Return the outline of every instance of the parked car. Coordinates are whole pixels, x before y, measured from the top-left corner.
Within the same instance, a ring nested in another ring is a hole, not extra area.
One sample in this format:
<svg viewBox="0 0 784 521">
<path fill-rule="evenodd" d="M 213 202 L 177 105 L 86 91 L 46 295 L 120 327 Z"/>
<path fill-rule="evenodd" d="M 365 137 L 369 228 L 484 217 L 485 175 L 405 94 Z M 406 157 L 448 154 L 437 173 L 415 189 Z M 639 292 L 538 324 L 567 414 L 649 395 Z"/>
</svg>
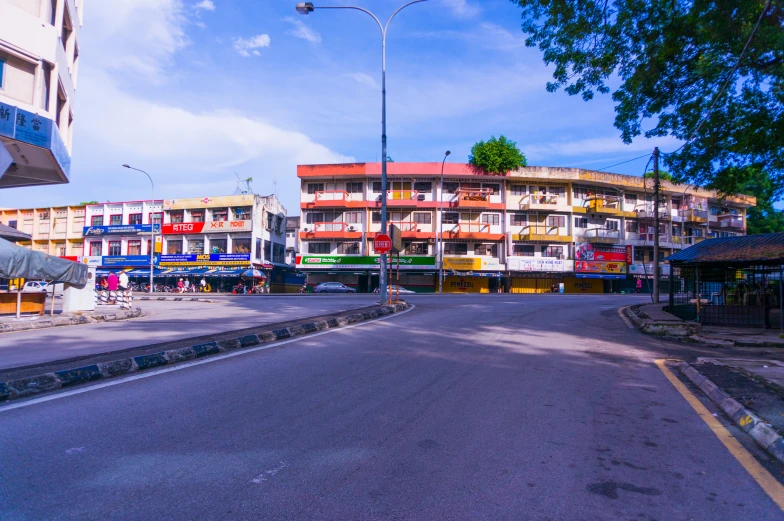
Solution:
<svg viewBox="0 0 784 521">
<path fill-rule="evenodd" d="M 64 287 L 63 283 L 53 283 L 45 281 L 27 281 L 22 288 L 22 292 L 46 292 L 51 293 L 54 286 L 55 293 L 62 294 Z"/>
<path fill-rule="evenodd" d="M 314 289 L 314 293 L 357 293 L 356 289 L 347 286 L 341 283 L 337 282 L 325 282 L 317 285 Z"/>
<path fill-rule="evenodd" d="M 396 294 L 399 289 L 399 294 L 415 294 L 416 292 L 407 289 L 401 286 L 392 285 L 388 286 L 389 295 Z M 373 293 L 380 293 L 380 288 L 376 288 Z"/>
</svg>

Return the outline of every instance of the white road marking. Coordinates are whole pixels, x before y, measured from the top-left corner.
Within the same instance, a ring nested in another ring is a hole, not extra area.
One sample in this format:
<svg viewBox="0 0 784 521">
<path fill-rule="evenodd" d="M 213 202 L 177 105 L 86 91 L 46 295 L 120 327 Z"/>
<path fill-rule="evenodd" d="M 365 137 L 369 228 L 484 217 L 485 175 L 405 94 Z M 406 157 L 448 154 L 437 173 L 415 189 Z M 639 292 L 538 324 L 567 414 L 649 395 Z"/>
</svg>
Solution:
<svg viewBox="0 0 784 521">
<path fill-rule="evenodd" d="M 620 308 L 618 309 L 618 313 L 621 319 L 624 321 L 628 328 L 633 329 L 635 329 L 634 325 L 631 322 L 624 314 L 623 311 L 628 308 L 628 306 L 626 307 Z"/>
<path fill-rule="evenodd" d="M 313 338 L 323 335 L 347 330 L 400 316 L 413 310 L 416 306 L 412 304 L 407 310 L 382 317 L 342 327 L 268 344 L 256 347 L 218 355 L 204 359 L 188 362 L 170 367 L 139 373 L 132 376 L 116 379 L 89 386 L 67 391 L 8 405 L 0 408 L 0 413 L 33 405 L 93 391 L 141 379 L 147 378 L 204 364 L 211 363 L 233 357 L 247 354 Z"/>
<path fill-rule="evenodd" d="M 255 478 L 250 481 L 253 483 L 262 484 L 270 478 L 274 476 L 282 470 L 287 466 L 286 462 L 281 461 L 277 466 L 265 471 Z"/>
</svg>

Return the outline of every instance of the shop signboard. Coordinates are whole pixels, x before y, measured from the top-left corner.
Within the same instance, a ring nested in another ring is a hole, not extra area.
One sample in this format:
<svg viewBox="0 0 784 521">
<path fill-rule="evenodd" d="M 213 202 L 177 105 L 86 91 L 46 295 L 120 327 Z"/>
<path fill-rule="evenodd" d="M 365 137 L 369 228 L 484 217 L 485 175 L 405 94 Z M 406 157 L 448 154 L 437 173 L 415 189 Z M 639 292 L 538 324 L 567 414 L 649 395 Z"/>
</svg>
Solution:
<svg viewBox="0 0 784 521">
<path fill-rule="evenodd" d="M 376 256 L 355 256 L 323 255 L 304 255 L 296 257 L 296 264 L 298 269 L 357 269 L 378 270 L 380 265 L 380 257 Z M 399 266 L 401 270 L 431 270 L 435 269 L 435 257 L 425 256 L 399 256 Z M 389 265 L 393 270 L 398 268 L 398 258 L 396 255 L 387 260 Z"/>
<path fill-rule="evenodd" d="M 222 221 L 200 222 L 168 223 L 162 225 L 162 231 L 163 235 L 182 234 L 214 233 L 241 232 L 252 232 L 252 220 L 240 220 L 238 221 Z"/>
<path fill-rule="evenodd" d="M 98 226 L 87 226 L 83 228 L 83 237 L 111 236 L 109 235 L 118 236 L 150 235 L 155 226 L 155 233 L 160 233 L 160 225 L 144 224 L 135 224 L 133 225 L 120 225 Z"/>
<path fill-rule="evenodd" d="M 0 102 L 0 136 L 3 136 L 13 138 L 16 123 L 17 109 L 15 106 Z"/>
<path fill-rule="evenodd" d="M 607 250 L 596 250 L 593 245 L 589 243 L 577 243 L 575 250 L 575 257 L 577 260 L 590 261 L 605 261 L 603 262 L 615 261 L 625 263 L 627 262 L 627 249 L 623 247 L 619 248 L 614 248 Z"/>
<path fill-rule="evenodd" d="M 222 196 L 164 200 L 164 210 L 174 210 L 198 208 L 216 208 L 225 207 L 250 206 L 254 204 L 254 194 L 240 194 L 242 195 Z"/>
<path fill-rule="evenodd" d="M 122 268 L 127 267 L 150 267 L 150 257 L 145 255 L 130 255 L 128 256 L 102 256 L 101 267 L 118 267 Z"/>
<path fill-rule="evenodd" d="M 627 273 L 625 262 L 611 261 L 613 262 L 595 261 L 575 261 L 575 273 L 585 273 L 599 275 L 603 274 L 622 275 Z"/>
<path fill-rule="evenodd" d="M 572 260 L 565 260 L 549 257 L 527 257 L 511 256 L 507 258 L 507 264 L 510 271 L 531 272 L 571 272 L 575 266 Z"/>
<path fill-rule="evenodd" d="M 51 143 L 52 121 L 45 117 L 17 108 L 16 110 L 15 133 L 14 138 L 20 141 L 41 147 L 48 148 Z"/>
<path fill-rule="evenodd" d="M 250 253 L 234 254 L 228 254 L 222 253 L 220 254 L 188 254 L 160 255 L 159 265 L 162 267 L 187 266 L 250 266 Z"/>
<path fill-rule="evenodd" d="M 628 270 L 631 275 L 653 277 L 653 263 L 644 263 L 636 262 L 629 265 Z M 670 264 L 660 263 L 659 267 L 661 276 L 669 276 L 670 272 Z"/>
</svg>

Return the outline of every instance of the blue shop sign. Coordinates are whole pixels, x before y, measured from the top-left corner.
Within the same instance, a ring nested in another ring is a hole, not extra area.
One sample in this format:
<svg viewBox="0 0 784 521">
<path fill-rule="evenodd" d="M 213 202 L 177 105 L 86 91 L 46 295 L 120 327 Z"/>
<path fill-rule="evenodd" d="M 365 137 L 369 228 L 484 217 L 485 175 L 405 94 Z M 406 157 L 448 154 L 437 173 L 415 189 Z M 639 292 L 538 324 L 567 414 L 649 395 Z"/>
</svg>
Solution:
<svg viewBox="0 0 784 521">
<path fill-rule="evenodd" d="M 16 119 L 16 108 L 17 107 L 0 102 L 0 136 L 3 136 L 13 138 L 14 134 Z"/>
<path fill-rule="evenodd" d="M 250 253 L 236 254 L 220 253 L 222 254 L 188 254 L 166 255 L 161 255 L 159 261 L 161 266 L 182 265 L 203 265 L 212 264 L 235 265 L 242 265 L 250 263 Z"/>
<path fill-rule="evenodd" d="M 160 233 L 160 225 L 142 224 L 137 224 L 133 225 L 123 225 L 101 226 L 88 226 L 83 228 L 83 235 L 86 237 L 90 237 L 112 235 L 123 235 L 127 236 L 138 235 L 150 235 L 152 231 L 152 227 L 155 226 L 155 233 Z"/>
<path fill-rule="evenodd" d="M 150 263 L 150 257 L 143 255 L 132 255 L 128 256 L 102 256 L 102 267 L 149 267 Z"/>
<path fill-rule="evenodd" d="M 14 139 L 37 146 L 47 148 L 51 147 L 52 121 L 45 117 L 17 108 L 16 112 L 15 131 Z"/>
</svg>

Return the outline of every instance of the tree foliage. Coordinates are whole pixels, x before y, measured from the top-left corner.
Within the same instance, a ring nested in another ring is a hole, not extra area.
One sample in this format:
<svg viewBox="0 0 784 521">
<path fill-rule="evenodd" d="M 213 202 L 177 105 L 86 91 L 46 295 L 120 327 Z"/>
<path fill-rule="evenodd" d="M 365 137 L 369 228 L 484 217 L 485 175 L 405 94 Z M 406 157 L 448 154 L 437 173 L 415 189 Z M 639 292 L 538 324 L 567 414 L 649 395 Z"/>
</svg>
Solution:
<svg viewBox="0 0 784 521">
<path fill-rule="evenodd" d="M 674 184 L 680 184 L 680 181 L 672 175 L 666 170 L 659 170 L 659 175 L 660 181 L 668 181 Z M 653 179 L 655 174 L 651 171 L 647 171 L 643 176 L 645 178 Z"/>
<path fill-rule="evenodd" d="M 478 142 L 472 147 L 469 159 L 469 163 L 474 166 L 481 168 L 490 173 L 505 173 L 520 167 L 524 167 L 527 163 L 525 155 L 517 148 L 516 142 L 507 139 L 503 134 L 499 138 L 491 137 L 487 142 L 483 141 Z"/>
<path fill-rule="evenodd" d="M 763 170 L 753 167 L 733 168 L 724 173 L 720 189 L 723 195 L 734 194 L 738 193 L 755 196 L 757 200 L 755 207 L 747 208 L 747 233 L 752 234 L 780 232 L 784 231 L 784 212 L 773 207 L 775 201 L 779 200 L 784 192 L 784 187 L 773 179 Z M 709 188 L 717 188 L 715 185 Z"/>
<path fill-rule="evenodd" d="M 528 34 L 526 45 L 541 49 L 545 63 L 555 65 L 553 80 L 546 85 L 549 92 L 562 88 L 568 93 L 590 101 L 596 93 L 612 93 L 616 112 L 615 124 L 627 144 L 640 134 L 647 137 L 671 135 L 688 143 L 680 150 L 664 156 L 664 161 L 680 180 L 724 187 L 724 179 L 732 170 L 749 166 L 766 172 L 775 181 L 784 175 L 784 1 L 774 0 L 762 13 L 767 0 L 511 0 L 522 8 L 522 30 Z M 709 108 L 729 76 L 761 14 L 761 23 L 728 86 L 708 116 Z"/>
</svg>

